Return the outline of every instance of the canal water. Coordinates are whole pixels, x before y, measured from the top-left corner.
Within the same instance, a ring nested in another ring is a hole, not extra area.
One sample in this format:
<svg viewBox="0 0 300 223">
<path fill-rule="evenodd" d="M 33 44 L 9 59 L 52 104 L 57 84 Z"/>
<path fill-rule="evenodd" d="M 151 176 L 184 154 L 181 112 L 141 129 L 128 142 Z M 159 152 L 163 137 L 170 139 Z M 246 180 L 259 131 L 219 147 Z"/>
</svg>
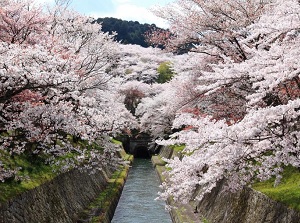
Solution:
<svg viewBox="0 0 300 223">
<path fill-rule="evenodd" d="M 153 167 L 150 159 L 141 159 L 135 158 L 132 167 L 129 171 L 128 177 L 126 182 L 121 196 L 113 218 L 111 222 L 114 223 L 172 223 L 169 213 L 164 208 L 165 203 L 161 201 L 156 201 L 157 193 L 159 190 L 159 180 L 154 168 Z"/>
</svg>

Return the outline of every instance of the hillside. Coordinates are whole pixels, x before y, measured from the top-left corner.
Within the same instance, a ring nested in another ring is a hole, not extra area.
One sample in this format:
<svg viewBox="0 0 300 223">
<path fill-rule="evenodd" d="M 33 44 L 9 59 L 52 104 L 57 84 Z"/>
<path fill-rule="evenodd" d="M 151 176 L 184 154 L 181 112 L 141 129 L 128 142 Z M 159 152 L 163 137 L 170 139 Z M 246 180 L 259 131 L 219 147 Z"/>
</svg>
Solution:
<svg viewBox="0 0 300 223">
<path fill-rule="evenodd" d="M 144 47 L 150 46 L 146 43 L 144 35 L 147 31 L 149 31 L 154 28 L 157 28 L 155 24 L 141 24 L 137 21 L 128 21 L 114 18 L 110 18 L 106 17 L 107 18 L 99 18 L 95 21 L 100 24 L 102 24 L 102 31 L 111 33 L 115 31 L 116 32 L 117 32 L 116 40 L 119 41 L 124 44 L 135 44 L 140 45 Z"/>
</svg>

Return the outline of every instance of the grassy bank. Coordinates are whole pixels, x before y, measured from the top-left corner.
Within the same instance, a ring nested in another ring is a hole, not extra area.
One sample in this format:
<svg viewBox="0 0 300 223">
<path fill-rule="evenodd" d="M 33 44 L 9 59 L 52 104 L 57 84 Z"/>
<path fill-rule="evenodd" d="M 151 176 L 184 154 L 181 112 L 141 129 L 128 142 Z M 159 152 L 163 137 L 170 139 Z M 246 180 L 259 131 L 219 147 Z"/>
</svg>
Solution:
<svg viewBox="0 0 300 223">
<path fill-rule="evenodd" d="M 192 207 L 188 204 L 184 205 L 185 204 L 178 204 L 174 202 L 170 197 L 167 201 L 168 205 L 178 207 L 174 209 L 171 209 L 170 214 L 173 222 L 178 222 L 191 223 L 198 222 L 198 220 L 194 214 L 193 211 Z M 166 178 L 166 176 L 162 173 L 166 171 L 166 165 L 165 167 L 166 162 L 161 159 L 163 158 L 159 155 L 155 156 L 152 156 L 151 160 L 153 165 L 154 166 L 160 180 L 162 183 Z M 180 146 L 174 146 L 175 150 L 174 151 L 176 154 L 182 152 L 182 151 L 184 147 Z"/>
<path fill-rule="evenodd" d="M 283 174 L 283 177 L 280 184 L 274 187 L 274 178 L 264 182 L 258 182 L 251 186 L 256 190 L 259 191 L 266 195 L 271 199 L 279 202 L 284 204 L 289 207 L 297 211 L 300 211 L 300 173 L 299 169 L 292 167 L 286 167 Z M 173 150 L 171 153 L 162 151 L 160 155 L 152 157 L 152 161 L 162 182 L 165 177 L 162 173 L 166 170 L 165 163 L 160 156 L 162 154 L 166 154 L 171 157 L 180 156 L 185 153 L 183 152 L 184 146 L 171 146 L 165 149 L 168 151 L 168 148 L 172 148 Z M 190 207 L 183 205 L 184 206 L 179 205 L 178 209 L 172 210 L 172 214 L 173 218 L 179 222 L 194 222 L 190 217 L 195 216 L 192 211 L 188 211 Z M 207 220 L 201 218 L 201 216 L 197 216 L 199 221 L 199 217 L 203 222 L 207 222 Z M 167 201 L 172 205 L 173 203 L 172 198 Z M 195 207 L 192 201 L 191 206 Z"/>
<path fill-rule="evenodd" d="M 112 206 L 117 206 L 118 201 L 121 194 L 121 192 L 126 180 L 128 171 L 128 167 L 124 167 L 121 169 L 116 171 L 113 175 L 111 179 L 110 179 L 106 188 L 96 199 L 90 206 L 86 211 L 89 213 L 93 213 L 93 212 L 97 215 L 92 217 L 91 222 L 94 223 L 101 223 L 106 222 L 110 212 L 114 212 L 111 210 L 116 208 Z M 98 210 L 98 213 L 95 213 L 94 210 Z"/>
<path fill-rule="evenodd" d="M 47 164 L 46 160 L 50 157 L 46 155 L 37 155 L 25 153 L 21 154 L 12 154 L 14 155 L 7 154 L 3 151 L 0 151 L 0 162 L 4 167 L 8 167 L 10 169 L 15 169 L 16 171 L 15 175 L 10 178 L 6 179 L 4 182 L 0 182 L 0 203 L 3 203 L 16 196 L 41 185 L 51 180 L 62 172 L 60 170 L 63 165 L 64 165 L 66 160 L 73 159 L 76 164 L 76 157 L 78 154 L 74 152 L 66 154 L 64 157 L 58 157 L 54 162 L 58 161 L 61 163 L 59 165 L 51 164 L 53 165 Z M 94 149 L 102 151 L 101 147 L 95 143 L 90 145 L 87 141 L 80 140 L 73 144 L 82 148 Z M 122 149 L 119 153 L 122 158 L 126 160 L 130 160 L 130 156 L 125 153 Z M 120 144 L 122 143 L 115 140 L 111 141 L 116 144 Z M 74 140 L 71 137 L 70 140 Z"/>
<path fill-rule="evenodd" d="M 88 219 L 88 222 L 97 223 L 110 222 L 110 218 L 111 218 L 117 205 L 119 199 L 127 177 L 129 169 L 129 166 L 120 166 L 118 170 L 116 170 L 108 181 L 108 183 L 106 187 L 99 195 L 89 206 L 81 215 L 80 218 L 85 220 Z M 124 160 L 131 162 L 133 161 L 133 156 L 128 154 L 124 150 L 120 150 L 120 154 Z"/>
<path fill-rule="evenodd" d="M 36 158 L 23 154 L 21 155 L 15 155 L 9 159 L 1 160 L 4 164 L 9 166 L 13 168 L 21 168 L 17 172 L 15 177 L 10 179 L 6 179 L 6 181 L 0 183 L 0 204 L 26 191 L 34 188 L 54 178 L 58 174 L 53 171 L 53 167 L 45 164 L 45 160 L 41 158 Z"/>
<path fill-rule="evenodd" d="M 275 187 L 274 186 L 274 179 L 271 179 L 267 181 L 261 182 L 259 182 L 253 185 L 253 188 L 265 194 L 274 200 L 279 201 L 296 210 L 300 211 L 300 172 L 297 168 L 291 167 L 286 167 L 283 174 L 283 177 L 280 184 Z"/>
</svg>

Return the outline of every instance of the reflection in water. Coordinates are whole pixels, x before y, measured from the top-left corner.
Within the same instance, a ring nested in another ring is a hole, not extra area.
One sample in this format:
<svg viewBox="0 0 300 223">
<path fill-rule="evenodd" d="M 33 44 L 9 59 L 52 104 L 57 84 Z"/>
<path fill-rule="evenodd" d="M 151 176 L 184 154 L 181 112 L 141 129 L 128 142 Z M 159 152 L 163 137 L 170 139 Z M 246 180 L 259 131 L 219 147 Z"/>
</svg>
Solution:
<svg viewBox="0 0 300 223">
<path fill-rule="evenodd" d="M 125 185 L 112 221 L 112 223 L 171 223 L 170 215 L 164 208 L 164 202 L 153 200 L 157 197 L 157 193 L 159 190 L 159 181 L 155 171 L 149 159 L 139 159 L 135 158 L 133 165 L 129 172 L 128 178 Z"/>
</svg>

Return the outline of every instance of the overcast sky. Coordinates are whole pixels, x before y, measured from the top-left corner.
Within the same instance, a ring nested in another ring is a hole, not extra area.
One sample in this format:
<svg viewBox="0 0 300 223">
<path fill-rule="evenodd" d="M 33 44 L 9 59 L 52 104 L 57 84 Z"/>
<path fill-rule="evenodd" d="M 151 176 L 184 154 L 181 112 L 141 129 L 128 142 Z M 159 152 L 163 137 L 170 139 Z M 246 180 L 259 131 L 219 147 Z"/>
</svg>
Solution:
<svg viewBox="0 0 300 223">
<path fill-rule="evenodd" d="M 166 5 L 174 0 L 72 0 L 70 7 L 81 13 L 95 18 L 104 17 L 113 17 L 122 19 L 127 20 L 139 21 L 141 23 L 150 23 L 148 24 L 154 23 L 160 27 L 166 27 L 166 23 L 162 20 L 158 18 L 149 11 L 150 8 L 156 5 Z M 55 1 L 53 0 L 34 0 L 37 2 L 43 3 L 45 2 L 50 3 Z"/>
</svg>

